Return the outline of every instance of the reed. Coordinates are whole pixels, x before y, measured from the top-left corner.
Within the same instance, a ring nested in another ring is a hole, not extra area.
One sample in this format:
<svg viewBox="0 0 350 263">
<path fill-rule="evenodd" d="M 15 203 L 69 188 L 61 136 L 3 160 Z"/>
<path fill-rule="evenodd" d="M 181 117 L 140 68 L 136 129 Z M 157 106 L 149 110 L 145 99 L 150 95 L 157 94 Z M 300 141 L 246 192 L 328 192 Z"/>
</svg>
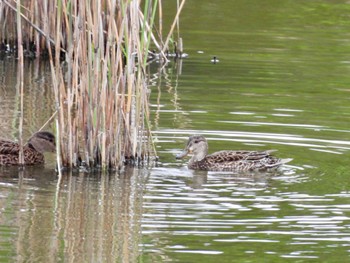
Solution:
<svg viewBox="0 0 350 263">
<path fill-rule="evenodd" d="M 56 126 L 58 141 L 58 164 L 64 167 L 118 169 L 125 163 L 140 164 L 155 155 L 148 119 L 149 117 L 147 64 L 150 47 L 155 47 L 163 61 L 167 61 L 165 54 L 168 49 L 169 40 L 178 21 L 180 12 L 185 0 L 181 2 L 173 24 L 165 42 L 159 37 L 163 34 L 155 34 L 155 18 L 158 10 L 158 18 L 162 18 L 162 11 L 158 9 L 161 4 L 162 0 L 104 0 L 72 1 L 62 0 L 30 0 L 22 1 L 21 11 L 18 16 L 19 3 L 15 1 L 3 0 L 0 4 L 1 43 L 9 43 L 19 35 L 14 26 L 21 16 L 23 22 L 22 31 L 24 48 L 31 54 L 48 56 L 51 65 L 52 85 L 54 90 L 57 112 Z M 157 25 L 162 28 L 161 19 Z"/>
<path fill-rule="evenodd" d="M 20 165 L 23 165 L 24 163 L 23 140 L 22 138 L 23 126 L 23 110 L 24 112 L 23 104 L 24 106 L 23 99 L 23 95 L 24 91 L 23 82 L 24 77 L 23 74 L 23 48 L 22 44 L 23 40 L 22 39 L 21 24 L 20 13 L 19 11 L 20 5 L 18 1 L 17 6 L 17 10 L 16 17 L 18 21 L 17 26 L 18 35 L 17 33 L 18 59 L 18 69 L 17 88 L 18 92 L 19 90 L 20 96 L 20 108 L 19 129 L 19 142 L 20 148 L 18 161 Z"/>
</svg>

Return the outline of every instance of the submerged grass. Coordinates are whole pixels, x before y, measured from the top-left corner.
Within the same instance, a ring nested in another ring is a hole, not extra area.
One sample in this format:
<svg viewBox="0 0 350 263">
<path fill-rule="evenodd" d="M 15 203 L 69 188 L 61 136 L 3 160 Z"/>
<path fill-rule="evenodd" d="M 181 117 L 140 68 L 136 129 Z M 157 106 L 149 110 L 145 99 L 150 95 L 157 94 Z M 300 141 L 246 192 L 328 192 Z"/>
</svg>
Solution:
<svg viewBox="0 0 350 263">
<path fill-rule="evenodd" d="M 16 47 L 11 41 L 16 40 L 23 44 L 25 51 L 34 56 L 46 55 L 50 60 L 52 76 L 52 86 L 54 90 L 57 111 L 56 124 L 58 159 L 58 165 L 72 168 L 77 167 L 111 169 L 119 169 L 124 163 L 139 164 L 156 155 L 153 147 L 148 119 L 149 115 L 147 77 L 148 54 L 151 45 L 156 47 L 163 62 L 167 60 L 165 54 L 168 49 L 169 40 L 178 21 L 185 0 L 181 2 L 173 24 L 165 41 L 161 40 L 162 22 L 158 24 L 160 28 L 158 36 L 154 34 L 155 18 L 158 10 L 158 18 L 162 20 L 161 0 L 147 0 L 142 2 L 135 0 L 92 0 L 84 1 L 74 0 L 38 1 L 30 0 L 20 2 L 3 0 L 0 4 L 1 43 L 8 48 Z"/>
</svg>

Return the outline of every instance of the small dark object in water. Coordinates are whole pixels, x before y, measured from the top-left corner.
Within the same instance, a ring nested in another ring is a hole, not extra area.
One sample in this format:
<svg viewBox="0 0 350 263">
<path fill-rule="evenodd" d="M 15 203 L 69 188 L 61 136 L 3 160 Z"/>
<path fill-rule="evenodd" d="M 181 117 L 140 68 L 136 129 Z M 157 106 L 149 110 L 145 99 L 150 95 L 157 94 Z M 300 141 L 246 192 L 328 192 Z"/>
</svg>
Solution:
<svg viewBox="0 0 350 263">
<path fill-rule="evenodd" d="M 219 60 L 215 55 L 211 61 L 214 65 L 215 64 L 219 62 Z"/>
</svg>

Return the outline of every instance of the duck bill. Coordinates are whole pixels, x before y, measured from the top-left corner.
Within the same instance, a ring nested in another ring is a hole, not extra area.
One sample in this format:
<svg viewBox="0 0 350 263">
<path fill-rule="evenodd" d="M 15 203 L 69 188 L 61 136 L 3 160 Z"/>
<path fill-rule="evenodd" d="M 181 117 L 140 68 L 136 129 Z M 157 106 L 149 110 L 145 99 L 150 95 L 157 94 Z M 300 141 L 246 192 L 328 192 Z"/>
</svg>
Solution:
<svg viewBox="0 0 350 263">
<path fill-rule="evenodd" d="M 188 155 L 189 153 L 190 152 L 186 149 L 184 150 L 180 153 L 176 155 L 176 159 L 181 159 Z"/>
</svg>

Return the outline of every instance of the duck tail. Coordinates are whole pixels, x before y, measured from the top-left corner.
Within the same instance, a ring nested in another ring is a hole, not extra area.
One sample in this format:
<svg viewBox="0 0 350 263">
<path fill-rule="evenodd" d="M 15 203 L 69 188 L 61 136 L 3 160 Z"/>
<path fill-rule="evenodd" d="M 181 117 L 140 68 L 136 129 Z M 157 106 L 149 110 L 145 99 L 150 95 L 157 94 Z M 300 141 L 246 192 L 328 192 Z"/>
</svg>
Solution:
<svg viewBox="0 0 350 263">
<path fill-rule="evenodd" d="M 279 150 L 271 149 L 273 150 L 266 150 L 265 152 L 266 154 L 270 154 Z"/>
<path fill-rule="evenodd" d="M 280 165 L 285 164 L 293 160 L 292 158 L 284 158 L 286 159 L 281 159 L 279 162 L 279 164 L 282 164 Z"/>
</svg>

